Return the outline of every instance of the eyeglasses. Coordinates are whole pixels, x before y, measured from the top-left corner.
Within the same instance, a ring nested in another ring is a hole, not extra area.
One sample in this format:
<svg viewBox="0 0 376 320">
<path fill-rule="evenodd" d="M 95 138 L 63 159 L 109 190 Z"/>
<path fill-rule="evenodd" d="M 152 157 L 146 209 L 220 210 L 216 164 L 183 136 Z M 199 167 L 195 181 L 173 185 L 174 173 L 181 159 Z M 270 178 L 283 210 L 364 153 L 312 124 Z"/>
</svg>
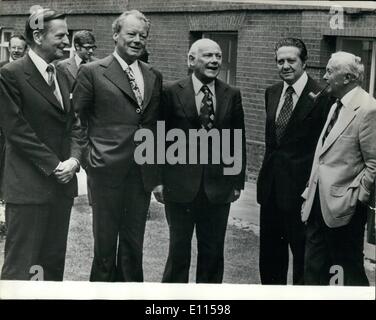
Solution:
<svg viewBox="0 0 376 320">
<path fill-rule="evenodd" d="M 92 49 L 93 51 L 97 49 L 97 46 L 93 45 L 82 45 L 81 47 L 87 50 L 88 50 Z"/>
</svg>

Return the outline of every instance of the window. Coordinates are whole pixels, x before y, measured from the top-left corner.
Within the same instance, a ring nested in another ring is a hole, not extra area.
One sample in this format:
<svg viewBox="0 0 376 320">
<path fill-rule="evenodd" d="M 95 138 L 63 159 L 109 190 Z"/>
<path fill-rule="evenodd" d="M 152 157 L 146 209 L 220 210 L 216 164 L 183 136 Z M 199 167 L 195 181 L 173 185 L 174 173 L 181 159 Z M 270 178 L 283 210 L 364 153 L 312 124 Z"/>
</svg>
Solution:
<svg viewBox="0 0 376 320">
<path fill-rule="evenodd" d="M 9 53 L 8 49 L 9 41 L 13 33 L 13 30 L 9 29 L 3 29 L 1 30 L 0 49 L 0 61 L 7 61 L 9 58 Z"/>
<path fill-rule="evenodd" d="M 341 50 L 353 53 L 361 58 L 365 68 L 364 79 L 362 87 L 374 97 L 376 97 L 375 83 L 376 71 L 376 40 L 372 39 L 360 38 L 337 38 L 337 51 Z"/>
<path fill-rule="evenodd" d="M 209 38 L 217 42 L 222 50 L 222 65 L 221 70 L 219 75 L 219 79 L 223 80 L 223 81 L 232 85 L 236 85 L 236 75 L 237 53 L 237 32 L 204 32 L 201 38 Z"/>
</svg>

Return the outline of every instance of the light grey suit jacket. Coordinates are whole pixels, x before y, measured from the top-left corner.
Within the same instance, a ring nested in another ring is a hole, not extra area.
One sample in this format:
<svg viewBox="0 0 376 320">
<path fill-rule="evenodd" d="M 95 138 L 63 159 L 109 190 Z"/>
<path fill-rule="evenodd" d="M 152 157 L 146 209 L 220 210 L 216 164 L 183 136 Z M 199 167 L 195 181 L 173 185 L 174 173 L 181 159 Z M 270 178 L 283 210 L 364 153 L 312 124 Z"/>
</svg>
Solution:
<svg viewBox="0 0 376 320">
<path fill-rule="evenodd" d="M 370 200 L 370 194 L 373 188 L 376 174 L 376 100 L 358 86 L 349 104 L 343 107 L 340 117 L 322 145 L 322 138 L 334 111 L 335 105 L 331 108 L 326 124 L 323 129 L 316 148 L 313 164 L 308 185 L 302 195 L 305 200 L 302 207 L 302 222 L 308 221 L 317 188 L 319 185 L 319 194 L 323 218 L 328 227 L 333 228 L 347 225 L 355 212 L 356 205 L 358 200 L 367 204 Z"/>
</svg>

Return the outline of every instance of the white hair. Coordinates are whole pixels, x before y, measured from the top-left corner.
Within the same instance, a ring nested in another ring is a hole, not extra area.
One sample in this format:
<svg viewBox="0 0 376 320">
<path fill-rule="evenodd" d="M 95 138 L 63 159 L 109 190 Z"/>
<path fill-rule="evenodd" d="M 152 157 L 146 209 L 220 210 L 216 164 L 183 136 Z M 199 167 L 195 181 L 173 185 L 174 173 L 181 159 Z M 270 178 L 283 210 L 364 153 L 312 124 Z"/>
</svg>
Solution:
<svg viewBox="0 0 376 320">
<path fill-rule="evenodd" d="M 334 62 L 334 66 L 340 73 L 348 74 L 352 76 L 354 81 L 358 83 L 358 84 L 362 83 L 364 76 L 364 66 L 361 62 L 361 58 L 350 53 L 342 51 L 337 52 L 332 54 L 330 59 Z"/>
</svg>

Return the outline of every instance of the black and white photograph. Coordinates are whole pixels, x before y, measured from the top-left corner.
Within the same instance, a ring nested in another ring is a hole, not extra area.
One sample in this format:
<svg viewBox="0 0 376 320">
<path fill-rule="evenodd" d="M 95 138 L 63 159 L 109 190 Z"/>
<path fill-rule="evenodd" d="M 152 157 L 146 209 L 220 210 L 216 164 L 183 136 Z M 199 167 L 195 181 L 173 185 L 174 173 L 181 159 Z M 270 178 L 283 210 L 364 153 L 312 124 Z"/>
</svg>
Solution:
<svg viewBox="0 0 376 320">
<path fill-rule="evenodd" d="M 376 1 L 194 0 L 95 0 L 91 1 L 53 0 L 0 0 L 0 299 L 208 300 L 375 299 L 376 257 L 375 215 L 376 209 Z M 209 308 L 163 309 L 153 305 L 145 309 L 145 315 L 169 317 L 216 314 L 231 315 L 230 305 L 219 304 Z"/>
</svg>

